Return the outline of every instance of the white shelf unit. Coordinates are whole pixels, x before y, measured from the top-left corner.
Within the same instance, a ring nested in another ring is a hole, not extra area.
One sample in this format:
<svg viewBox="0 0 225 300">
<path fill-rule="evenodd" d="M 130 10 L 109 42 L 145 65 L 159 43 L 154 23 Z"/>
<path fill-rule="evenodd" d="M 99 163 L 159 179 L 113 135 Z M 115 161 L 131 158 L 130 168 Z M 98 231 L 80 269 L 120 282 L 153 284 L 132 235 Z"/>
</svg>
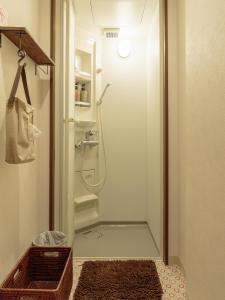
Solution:
<svg viewBox="0 0 225 300">
<path fill-rule="evenodd" d="M 75 99 L 75 105 L 81 107 L 91 107 L 93 101 L 94 95 L 94 84 L 93 80 L 94 76 L 94 51 L 90 52 L 76 48 L 75 61 L 76 61 L 75 78 L 75 84 L 79 84 L 78 85 L 81 90 L 81 86 L 84 85 L 87 92 L 88 93 L 86 101 L 81 101 L 80 99 L 76 99 L 76 96 Z"/>
<path fill-rule="evenodd" d="M 75 119 L 75 123 L 77 127 L 82 128 L 91 128 L 95 126 L 96 125 L 96 121 L 88 120 L 83 120 Z"/>
<path fill-rule="evenodd" d="M 76 206 L 87 203 L 89 202 L 98 200 L 98 197 L 94 194 L 90 194 L 86 195 L 77 197 L 76 196 L 74 202 Z"/>
<path fill-rule="evenodd" d="M 75 220 L 74 227 L 75 225 L 75 230 L 78 230 L 87 226 L 93 225 L 99 221 L 98 204 L 98 197 L 94 194 L 89 194 L 87 195 L 82 196 L 78 197 L 75 197 L 74 201 L 75 209 Z"/>
<path fill-rule="evenodd" d="M 75 79 L 76 83 L 77 81 L 82 82 L 87 82 L 85 83 L 90 82 L 92 81 L 91 74 L 88 74 L 90 75 L 79 73 L 78 71 L 76 72 L 75 73 Z"/>
<path fill-rule="evenodd" d="M 75 123 L 75 143 L 83 139 L 87 130 L 96 126 L 95 104 L 96 74 L 96 44 L 94 40 L 91 41 L 83 36 L 78 34 L 75 57 L 75 67 L 74 74 L 75 80 L 74 85 L 78 82 L 80 87 L 83 83 L 88 93 L 87 101 L 77 101 L 80 99 L 75 99 L 75 117 L 74 115 Z M 74 228 L 77 230 L 96 223 L 99 221 L 99 201 L 98 196 L 91 193 L 89 191 L 81 179 L 80 168 L 80 161 L 82 158 L 80 151 L 77 151 L 75 157 L 75 177 L 76 189 L 74 201 L 74 210 L 75 214 L 74 219 Z M 89 154 L 85 162 L 85 170 L 83 170 L 85 177 L 91 184 L 95 184 L 95 174 L 96 164 L 95 160 L 96 154 L 96 147 L 89 147 Z"/>
</svg>

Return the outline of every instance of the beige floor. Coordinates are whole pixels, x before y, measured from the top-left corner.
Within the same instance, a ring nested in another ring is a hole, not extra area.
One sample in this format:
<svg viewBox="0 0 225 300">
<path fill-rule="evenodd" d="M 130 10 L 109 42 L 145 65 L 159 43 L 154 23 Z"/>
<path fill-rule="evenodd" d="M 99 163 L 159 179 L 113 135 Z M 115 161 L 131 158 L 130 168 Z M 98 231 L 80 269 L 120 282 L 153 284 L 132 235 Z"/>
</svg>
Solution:
<svg viewBox="0 0 225 300">
<path fill-rule="evenodd" d="M 155 260 L 158 272 L 163 289 L 164 293 L 163 298 L 162 300 L 186 300 L 185 291 L 185 280 L 183 275 L 178 266 L 165 266 L 163 262 L 159 260 Z M 81 272 L 82 268 L 82 264 L 83 264 L 85 260 L 75 259 L 74 260 L 74 281 L 73 288 L 71 294 L 70 300 L 72 300 L 75 289 L 78 282 L 79 276 Z"/>
</svg>

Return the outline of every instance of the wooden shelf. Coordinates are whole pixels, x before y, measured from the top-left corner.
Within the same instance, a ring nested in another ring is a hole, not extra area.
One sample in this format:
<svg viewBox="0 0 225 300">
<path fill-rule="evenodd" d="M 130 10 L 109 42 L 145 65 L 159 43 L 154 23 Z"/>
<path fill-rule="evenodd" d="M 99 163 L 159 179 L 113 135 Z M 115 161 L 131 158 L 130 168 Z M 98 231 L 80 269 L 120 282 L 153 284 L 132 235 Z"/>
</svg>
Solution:
<svg viewBox="0 0 225 300">
<path fill-rule="evenodd" d="M 20 38 L 21 36 L 22 45 L 22 49 L 26 51 L 27 55 L 38 65 L 46 65 L 53 66 L 55 65 L 53 60 L 46 55 L 45 53 L 38 44 L 32 37 L 28 31 L 25 27 L 0 27 L 0 34 L 4 34 L 11 42 L 19 48 L 20 44 Z"/>
</svg>

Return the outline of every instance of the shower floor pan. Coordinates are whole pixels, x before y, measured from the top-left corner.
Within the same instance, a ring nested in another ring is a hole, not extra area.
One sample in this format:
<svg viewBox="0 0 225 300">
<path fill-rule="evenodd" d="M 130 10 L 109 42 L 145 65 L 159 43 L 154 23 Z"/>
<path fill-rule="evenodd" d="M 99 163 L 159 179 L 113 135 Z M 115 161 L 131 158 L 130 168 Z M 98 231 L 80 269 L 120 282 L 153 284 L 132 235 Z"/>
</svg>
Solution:
<svg viewBox="0 0 225 300">
<path fill-rule="evenodd" d="M 129 258 L 134 257 L 159 257 L 159 253 L 152 235 L 147 223 L 120 223 L 122 224 L 116 223 L 101 223 L 96 225 L 79 231 L 75 233 L 74 249 L 74 254 L 76 258 L 83 257 L 97 258 L 112 257 L 125 257 Z"/>
</svg>

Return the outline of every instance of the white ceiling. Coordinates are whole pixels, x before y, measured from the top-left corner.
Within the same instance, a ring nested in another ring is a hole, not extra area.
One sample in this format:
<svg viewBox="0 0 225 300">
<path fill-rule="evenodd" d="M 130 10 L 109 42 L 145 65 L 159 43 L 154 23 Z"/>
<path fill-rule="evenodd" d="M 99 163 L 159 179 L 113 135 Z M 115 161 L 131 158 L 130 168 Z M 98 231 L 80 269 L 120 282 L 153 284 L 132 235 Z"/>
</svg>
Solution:
<svg viewBox="0 0 225 300">
<path fill-rule="evenodd" d="M 136 26 L 141 24 L 145 8 L 146 0 L 91 0 L 90 3 L 92 9 L 93 17 L 95 25 L 103 27 L 117 27 L 132 26 Z"/>
<path fill-rule="evenodd" d="M 148 6 L 150 0 L 74 0 L 76 11 L 77 22 L 82 28 L 88 29 L 94 26 L 102 28 L 135 27 L 141 29 L 146 20 L 145 19 Z"/>
</svg>

